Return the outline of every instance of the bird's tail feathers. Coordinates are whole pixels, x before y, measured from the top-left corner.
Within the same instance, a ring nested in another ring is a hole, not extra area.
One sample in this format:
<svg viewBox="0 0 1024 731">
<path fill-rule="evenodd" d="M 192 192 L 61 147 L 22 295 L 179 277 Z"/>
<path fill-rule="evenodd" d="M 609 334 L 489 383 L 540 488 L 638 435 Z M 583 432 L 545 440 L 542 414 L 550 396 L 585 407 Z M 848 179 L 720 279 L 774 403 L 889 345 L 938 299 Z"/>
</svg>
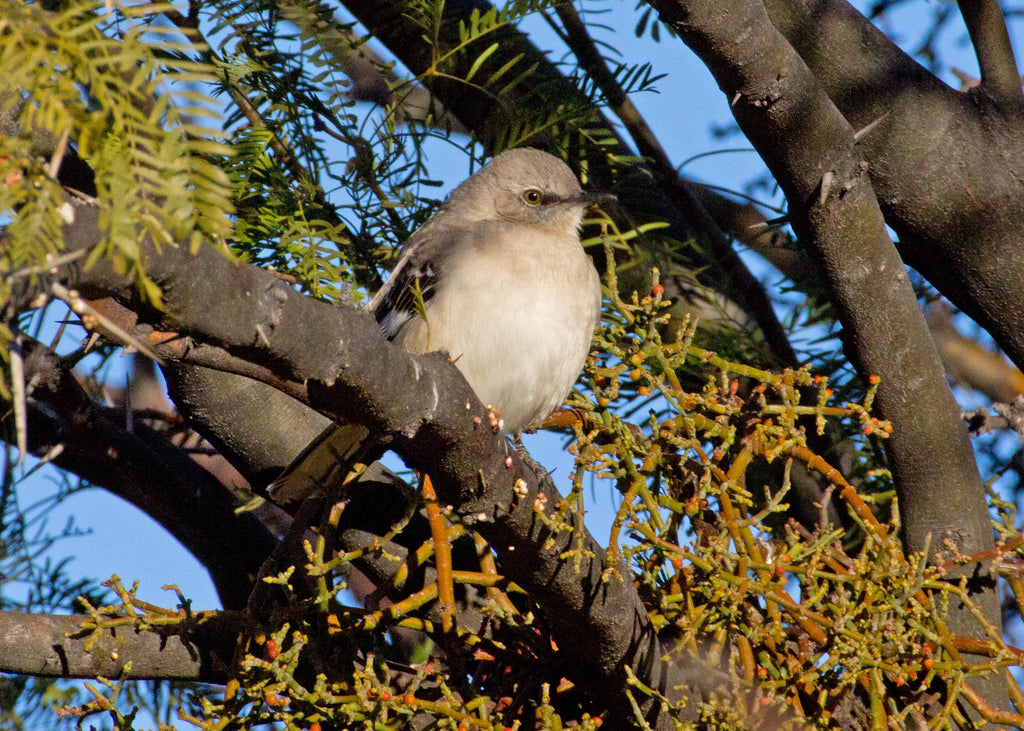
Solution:
<svg viewBox="0 0 1024 731">
<path fill-rule="evenodd" d="M 300 453 L 268 487 L 268 493 L 275 502 L 282 505 L 298 502 L 343 480 L 357 463 L 366 463 L 366 459 L 360 457 L 370 449 L 369 431 L 365 427 L 355 424 L 334 424 L 325 430 Z"/>
</svg>

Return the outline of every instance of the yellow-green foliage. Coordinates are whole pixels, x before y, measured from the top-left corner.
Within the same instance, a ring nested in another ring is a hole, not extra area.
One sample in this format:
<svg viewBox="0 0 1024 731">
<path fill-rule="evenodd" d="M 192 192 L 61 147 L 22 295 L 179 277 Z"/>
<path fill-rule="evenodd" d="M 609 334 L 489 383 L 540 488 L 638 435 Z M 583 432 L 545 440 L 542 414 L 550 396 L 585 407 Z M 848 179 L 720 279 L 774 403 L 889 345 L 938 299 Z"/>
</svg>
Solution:
<svg viewBox="0 0 1024 731">
<path fill-rule="evenodd" d="M 171 6 L 154 3 L 134 6 L 102 2 L 71 2 L 57 14 L 21 2 L 5 4 L 0 24 L 0 115 L 5 124 L 0 140 L 0 213 L 11 217 L 0 265 L 4 277 L 43 265 L 63 248 L 62 226 L 74 216 L 75 205 L 97 206 L 105 239 L 87 254 L 87 264 L 104 258 L 134 277 L 150 300 L 159 301 L 159 290 L 147 282 L 141 266 L 140 242 L 147 238 L 159 245 L 197 246 L 203 241 L 223 242 L 230 231 L 230 188 L 218 160 L 231 152 L 221 141 L 220 115 L 211 98 L 197 89 L 216 80 L 216 68 L 200 60 L 202 51 L 164 23 L 149 23 L 157 14 L 174 11 Z M 95 191 L 62 189 L 55 177 L 62 161 L 73 149 L 95 172 Z"/>
</svg>

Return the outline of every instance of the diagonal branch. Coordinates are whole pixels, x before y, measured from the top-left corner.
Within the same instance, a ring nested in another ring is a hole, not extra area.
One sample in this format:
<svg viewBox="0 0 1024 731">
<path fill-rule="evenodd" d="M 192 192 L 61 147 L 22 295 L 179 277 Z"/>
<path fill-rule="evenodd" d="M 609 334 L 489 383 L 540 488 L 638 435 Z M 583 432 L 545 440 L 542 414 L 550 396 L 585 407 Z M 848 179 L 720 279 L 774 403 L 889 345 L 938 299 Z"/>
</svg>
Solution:
<svg viewBox="0 0 1024 731">
<path fill-rule="evenodd" d="M 752 315 L 760 328 L 777 362 L 789 367 L 797 366 L 797 357 L 764 289 L 732 248 L 729 240 L 720 227 L 721 220 L 734 220 L 730 217 L 713 217 L 703 199 L 721 197 L 697 186 L 680 175 L 646 121 L 621 87 L 608 67 L 579 15 L 571 4 L 555 5 L 555 10 L 564 27 L 564 39 L 579 61 L 581 66 L 594 80 L 605 96 L 611 108 L 623 123 L 640 152 L 648 161 L 672 202 L 688 220 L 698 223 L 697 228 L 709 241 L 710 249 L 732 286 L 727 294 L 743 302 L 746 311 Z"/>
<path fill-rule="evenodd" d="M 1018 367 L 1024 367 L 1024 313 L 1019 282 L 1024 280 L 1024 237 L 1019 223 L 1024 215 L 1024 101 L 1019 94 L 992 94 L 980 85 L 963 93 L 955 92 L 907 55 L 845 0 L 763 0 L 772 24 L 787 38 L 847 120 L 859 130 L 884 117 L 884 121 L 858 141 L 887 222 L 899 235 L 901 255 L 942 293 L 989 332 Z"/>
<path fill-rule="evenodd" d="M 523 110 L 550 107 L 551 100 L 572 101 L 592 107 L 591 117 L 579 125 L 596 139 L 602 139 L 601 156 L 626 159 L 635 155 L 616 129 L 524 34 L 509 26 L 500 27 L 460 54 L 449 53 L 460 44 L 459 23 L 468 24 L 473 13 L 484 14 L 495 8 L 483 0 L 452 0 L 444 5 L 444 17 L 434 46 L 418 25 L 395 4 L 363 0 L 346 0 L 345 7 L 440 99 L 449 110 L 490 149 L 522 126 Z M 639 120 L 632 130 L 649 140 L 638 148 L 656 163 L 650 170 L 645 164 L 618 166 L 612 188 L 631 213 L 635 226 L 650 221 L 669 222 L 668 235 L 679 242 L 696 237 L 701 247 L 682 247 L 673 253 L 674 261 L 654 261 L 668 280 L 682 264 L 690 274 L 697 271 L 699 280 L 742 306 L 763 330 L 775 361 L 791 365 L 796 359 L 764 289 L 731 248 L 719 225 L 708 213 L 690 184 L 680 178 L 664 154 L 657 155 Z M 506 86 L 498 90 L 478 88 L 463 81 L 473 66 L 476 78 L 515 78 L 527 74 L 531 83 Z M 555 142 L 547 131 L 535 134 L 527 144 L 548 148 Z M 579 45 L 582 65 L 595 59 Z M 497 44 L 499 52 L 480 56 L 489 44 Z M 590 174 L 599 173 L 607 166 L 591 165 Z M 444 58 L 443 68 L 435 68 L 435 58 Z M 507 63 L 511 65 L 503 77 L 498 74 Z M 595 176 L 599 186 L 612 183 Z M 483 61 L 477 70 L 473 64 L 478 57 Z"/>
</svg>

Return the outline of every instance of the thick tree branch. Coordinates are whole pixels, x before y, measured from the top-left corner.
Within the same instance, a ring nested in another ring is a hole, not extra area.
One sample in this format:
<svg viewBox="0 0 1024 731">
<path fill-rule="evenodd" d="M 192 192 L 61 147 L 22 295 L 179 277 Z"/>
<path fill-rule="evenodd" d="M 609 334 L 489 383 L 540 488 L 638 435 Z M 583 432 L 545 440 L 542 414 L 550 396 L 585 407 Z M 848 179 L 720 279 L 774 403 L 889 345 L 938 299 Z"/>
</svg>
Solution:
<svg viewBox="0 0 1024 731">
<path fill-rule="evenodd" d="M 906 549 L 939 551 L 947 540 L 967 554 L 993 546 L 984 492 L 967 435 L 903 265 L 885 231 L 885 224 L 850 127 L 797 54 L 771 24 L 760 3 L 752 0 L 671 2 L 654 2 L 662 17 L 706 63 L 731 101 L 736 119 L 786 193 L 795 230 L 817 266 L 844 329 L 843 336 L 849 355 L 863 376 L 881 377 L 875 403 L 881 415 L 894 422 L 894 433 L 886 443 L 899 498 Z M 988 621 L 997 627 L 1001 623 L 995 588 L 978 597 Z M 950 609 L 951 630 L 963 633 L 978 629 L 969 611 Z"/>
<path fill-rule="evenodd" d="M 859 140 L 873 185 L 889 225 L 899 234 L 901 254 L 939 290 L 991 334 L 1019 368 L 1024 366 L 1024 301 L 1019 283 L 1024 280 L 1024 234 L 1018 222 L 1024 217 L 1024 102 L 1019 95 L 992 95 L 981 85 L 963 93 L 952 90 L 909 57 L 844 0 L 764 0 L 772 23 L 793 45 L 846 119 L 858 130 L 882 118 L 880 125 Z"/>
<path fill-rule="evenodd" d="M 35 383 L 31 400 L 46 407 L 30 409 L 29 448 L 36 454 L 46 454 L 59 444 L 63 450 L 52 460 L 56 466 L 78 475 L 142 509 L 170 533 L 203 564 L 212 578 L 224 607 L 243 608 L 263 558 L 273 547 L 273 536 L 250 514 L 234 514 L 235 500 L 231 492 L 164 435 L 139 422 L 130 429 L 104 412 L 82 391 L 77 379 L 63 368 L 58 357 L 42 345 L 28 341 L 25 358 L 26 379 Z"/>
</svg>

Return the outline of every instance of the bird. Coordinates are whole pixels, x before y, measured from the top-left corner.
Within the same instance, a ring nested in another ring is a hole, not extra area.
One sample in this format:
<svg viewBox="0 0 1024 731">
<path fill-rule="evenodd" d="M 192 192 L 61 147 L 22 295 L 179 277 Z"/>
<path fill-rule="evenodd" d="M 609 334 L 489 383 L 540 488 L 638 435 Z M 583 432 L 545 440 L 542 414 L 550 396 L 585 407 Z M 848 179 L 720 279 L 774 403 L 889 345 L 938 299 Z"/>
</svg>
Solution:
<svg viewBox="0 0 1024 731">
<path fill-rule="evenodd" d="M 482 403 L 497 411 L 499 431 L 518 439 L 522 431 L 538 427 L 547 415 L 564 401 L 584 365 L 601 309 L 601 285 L 596 269 L 581 245 L 580 234 L 585 208 L 614 201 L 610 194 L 584 191 L 574 173 L 561 159 L 535 148 L 516 148 L 501 153 L 452 190 L 440 208 L 409 237 L 389 278 L 367 306 L 385 336 L 414 354 L 445 350 Z M 329 427 L 296 458 L 269 487 L 270 498 L 282 504 L 293 503 L 319 490 L 356 450 L 366 430 L 346 424 Z"/>
</svg>

